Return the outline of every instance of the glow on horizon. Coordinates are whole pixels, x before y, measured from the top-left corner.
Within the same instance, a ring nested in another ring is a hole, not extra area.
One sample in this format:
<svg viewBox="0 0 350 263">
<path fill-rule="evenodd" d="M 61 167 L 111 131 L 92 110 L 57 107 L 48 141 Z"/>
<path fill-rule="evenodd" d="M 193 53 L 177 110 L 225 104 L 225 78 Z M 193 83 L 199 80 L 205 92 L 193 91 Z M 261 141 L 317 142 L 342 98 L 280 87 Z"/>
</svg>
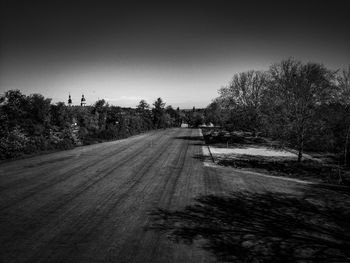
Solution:
<svg viewBox="0 0 350 263">
<path fill-rule="evenodd" d="M 217 95 L 217 90 L 228 82 L 238 68 L 224 64 L 220 66 L 203 66 L 197 67 L 189 66 L 180 68 L 175 66 L 150 66 L 144 65 L 119 67 L 114 65 L 99 65 L 70 68 L 61 67 L 51 71 L 45 72 L 39 77 L 36 69 L 31 73 L 31 68 L 21 70 L 26 70 L 26 74 L 20 78 L 16 78 L 16 74 L 6 76 L 7 83 L 2 83 L 1 87 L 8 87 L 3 91 L 11 89 L 19 89 L 25 94 L 40 93 L 46 97 L 51 98 L 53 103 L 61 101 L 66 103 L 68 98 L 68 93 L 72 96 L 73 104 L 78 105 L 82 94 L 84 94 L 87 100 L 87 105 L 91 105 L 99 99 L 104 99 L 111 105 L 126 107 L 135 107 L 141 99 L 145 100 L 151 105 L 159 96 L 170 106 L 184 108 L 202 108 L 207 106 Z"/>
<path fill-rule="evenodd" d="M 228 83 L 234 74 L 252 69 L 259 70 L 267 70 L 272 62 L 260 60 L 260 63 L 238 62 L 229 64 L 226 60 L 214 65 L 207 64 L 195 66 L 191 65 L 176 66 L 166 65 L 138 65 L 132 64 L 120 66 L 111 64 L 99 64 L 68 66 L 62 65 L 50 70 L 44 71 L 42 75 L 37 75 L 40 70 L 25 67 L 25 62 L 20 70 L 26 73 L 18 78 L 15 70 L 7 68 L 0 72 L 1 90 L 18 89 L 27 95 L 35 93 L 39 93 L 48 98 L 52 98 L 53 103 L 61 101 L 67 103 L 68 94 L 71 94 L 74 105 L 79 105 L 82 93 L 86 98 L 87 105 L 92 105 L 99 99 L 104 99 L 111 105 L 126 107 L 136 107 L 140 100 L 144 99 L 151 105 L 160 96 L 169 106 L 184 108 L 203 108 L 209 105 L 212 100 L 218 96 L 218 89 Z M 5 75 L 8 69 L 9 74 Z"/>
</svg>

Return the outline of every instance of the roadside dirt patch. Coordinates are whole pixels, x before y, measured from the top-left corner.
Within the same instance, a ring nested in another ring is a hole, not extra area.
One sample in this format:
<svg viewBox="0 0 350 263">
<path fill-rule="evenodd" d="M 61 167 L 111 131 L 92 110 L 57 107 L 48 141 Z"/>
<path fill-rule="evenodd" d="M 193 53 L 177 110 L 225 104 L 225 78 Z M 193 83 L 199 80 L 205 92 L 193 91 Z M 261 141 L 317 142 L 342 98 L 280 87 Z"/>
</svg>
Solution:
<svg viewBox="0 0 350 263">
<path fill-rule="evenodd" d="M 346 171 L 335 165 L 328 164 L 307 154 L 304 154 L 304 160 L 300 163 L 297 162 L 297 155 L 293 152 L 282 149 L 275 148 L 259 145 L 244 145 L 240 145 L 227 148 L 218 146 L 209 146 L 211 153 L 216 164 L 220 165 L 249 170 L 275 176 L 290 177 L 320 183 L 350 185 L 350 175 Z"/>
<path fill-rule="evenodd" d="M 242 168 L 260 172 L 267 173 L 270 175 L 289 177 L 313 181 L 322 183 L 339 184 L 350 185 L 349 174 L 335 166 L 323 164 L 312 160 L 305 160 L 299 164 L 295 159 L 296 158 L 291 159 L 287 157 L 278 157 L 251 155 L 244 154 L 240 155 L 218 155 L 213 153 L 215 159 L 218 165 L 229 166 L 236 168 Z"/>
<path fill-rule="evenodd" d="M 226 155 L 235 156 L 239 155 L 256 156 L 268 157 L 281 158 L 287 158 L 294 159 L 298 157 L 293 153 L 283 150 L 278 150 L 270 148 L 271 149 L 264 147 L 255 147 L 249 146 L 251 147 L 245 147 L 225 148 L 211 147 L 211 150 L 212 154 L 219 155 L 223 154 Z"/>
</svg>

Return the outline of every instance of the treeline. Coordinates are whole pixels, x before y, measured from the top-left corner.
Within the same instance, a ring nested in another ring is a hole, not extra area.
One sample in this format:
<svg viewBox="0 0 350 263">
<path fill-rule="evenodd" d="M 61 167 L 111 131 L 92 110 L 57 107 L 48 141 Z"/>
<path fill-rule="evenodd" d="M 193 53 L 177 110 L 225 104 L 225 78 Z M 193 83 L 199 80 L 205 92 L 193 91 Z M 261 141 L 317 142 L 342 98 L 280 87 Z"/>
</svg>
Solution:
<svg viewBox="0 0 350 263">
<path fill-rule="evenodd" d="M 205 122 L 221 126 L 230 131 L 235 130 L 249 131 L 256 135 L 261 134 L 278 140 L 289 146 L 298 150 L 299 156 L 298 160 L 302 161 L 303 150 L 337 153 L 339 160 L 342 164 L 349 165 L 350 161 L 349 155 L 350 127 L 350 69 L 333 71 L 318 63 L 303 63 L 292 58 L 272 65 L 267 72 L 253 70 L 235 74 L 229 84 L 219 90 L 219 95 L 204 111 Z"/>
<path fill-rule="evenodd" d="M 104 141 L 124 138 L 154 129 L 159 129 L 180 126 L 184 116 L 178 107 L 176 110 L 169 106 L 165 107 L 163 100 L 159 98 L 154 102 L 152 107 L 143 99 L 136 108 L 123 108 L 116 106 L 110 106 L 103 100 L 99 100 L 92 106 L 67 106 L 62 102 L 52 104 L 50 98 L 45 98 L 39 94 L 34 94 L 27 96 L 23 94 L 18 90 L 10 90 L 0 97 L 0 158 L 2 159 L 15 157 L 24 154 L 28 154 L 43 151 L 58 149 L 69 149 L 76 145 L 89 144 Z"/>
</svg>

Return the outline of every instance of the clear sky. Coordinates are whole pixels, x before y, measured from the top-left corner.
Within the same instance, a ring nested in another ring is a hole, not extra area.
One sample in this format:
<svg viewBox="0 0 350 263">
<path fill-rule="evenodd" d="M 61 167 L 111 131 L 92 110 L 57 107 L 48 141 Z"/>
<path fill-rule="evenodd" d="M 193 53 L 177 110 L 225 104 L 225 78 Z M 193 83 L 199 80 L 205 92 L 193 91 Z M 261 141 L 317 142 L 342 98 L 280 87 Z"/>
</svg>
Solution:
<svg viewBox="0 0 350 263">
<path fill-rule="evenodd" d="M 39 93 L 56 101 L 66 101 L 70 91 L 74 103 L 78 104 L 83 92 L 89 105 L 99 98 L 105 98 L 110 104 L 122 106 L 136 106 L 139 100 L 144 99 L 151 103 L 158 97 L 162 97 L 168 105 L 181 108 L 206 107 L 217 94 L 217 90 L 228 82 L 235 73 L 252 69 L 265 70 L 273 63 L 291 56 L 304 61 L 320 62 L 333 69 L 344 68 L 350 65 L 350 50 L 349 9 L 344 1 L 248 1 L 174 1 L 53 1 L 31 1 L 3 0 L 1 6 L 0 79 L 0 93 L 10 89 L 20 89 L 24 94 Z"/>
</svg>

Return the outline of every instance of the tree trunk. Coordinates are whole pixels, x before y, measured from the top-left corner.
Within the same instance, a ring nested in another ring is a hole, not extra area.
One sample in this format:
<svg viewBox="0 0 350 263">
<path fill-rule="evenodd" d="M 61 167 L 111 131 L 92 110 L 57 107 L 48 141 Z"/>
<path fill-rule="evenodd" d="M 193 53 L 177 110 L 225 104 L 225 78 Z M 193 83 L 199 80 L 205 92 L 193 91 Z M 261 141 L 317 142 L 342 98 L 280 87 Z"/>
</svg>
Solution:
<svg viewBox="0 0 350 263">
<path fill-rule="evenodd" d="M 298 160 L 296 160 L 300 163 L 302 159 L 303 151 L 303 146 L 301 145 L 299 145 L 298 154 Z"/>
<path fill-rule="evenodd" d="M 347 130 L 347 131 L 345 143 L 344 152 L 344 166 L 347 167 L 347 152 L 349 139 L 350 131 L 350 123 Z"/>
<path fill-rule="evenodd" d="M 299 135 L 298 146 L 298 160 L 297 160 L 299 164 L 302 160 L 303 153 L 304 139 L 304 129 L 301 129 L 301 131 Z"/>
</svg>

